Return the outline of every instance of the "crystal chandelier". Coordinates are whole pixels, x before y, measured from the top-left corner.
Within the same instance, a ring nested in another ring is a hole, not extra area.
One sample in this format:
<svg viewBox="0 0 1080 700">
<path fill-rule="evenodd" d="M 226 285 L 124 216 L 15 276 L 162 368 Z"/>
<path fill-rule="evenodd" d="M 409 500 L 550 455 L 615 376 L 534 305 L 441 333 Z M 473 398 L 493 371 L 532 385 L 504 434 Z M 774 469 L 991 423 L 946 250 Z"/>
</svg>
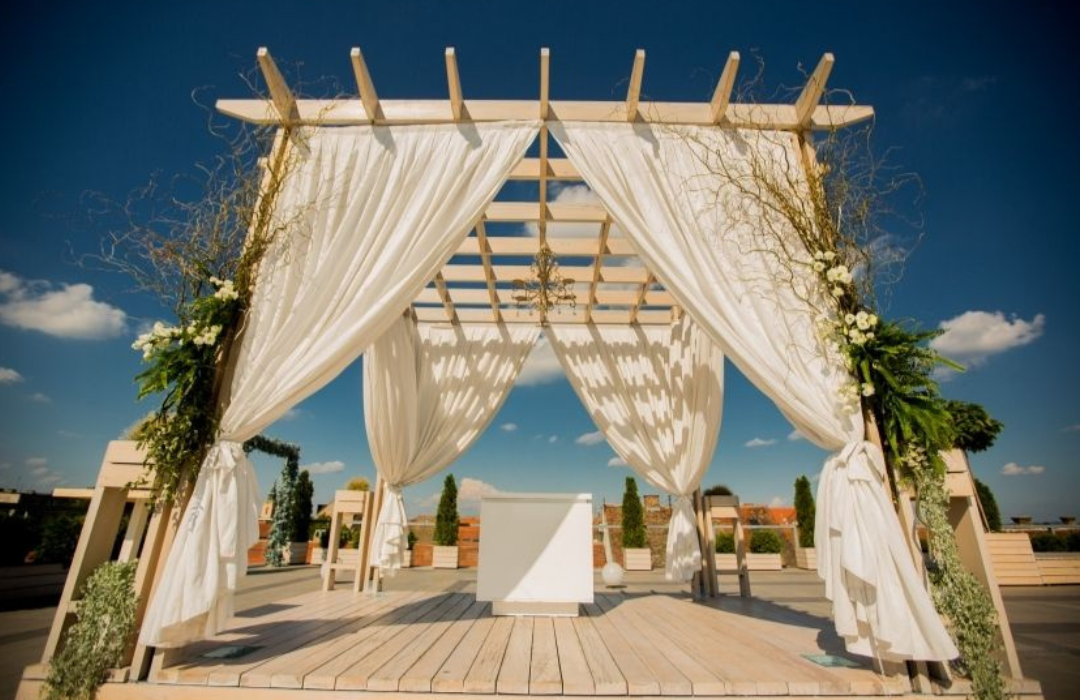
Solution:
<svg viewBox="0 0 1080 700">
<path fill-rule="evenodd" d="M 548 312 L 554 309 L 558 311 L 561 305 L 567 305 L 571 308 L 576 308 L 576 296 L 573 289 L 575 281 L 571 278 L 563 278 L 559 271 L 559 265 L 555 255 L 547 244 L 544 242 L 530 265 L 531 278 L 527 280 L 513 279 L 511 296 L 518 308 L 529 307 L 536 309 L 542 320 L 546 319 Z"/>
</svg>

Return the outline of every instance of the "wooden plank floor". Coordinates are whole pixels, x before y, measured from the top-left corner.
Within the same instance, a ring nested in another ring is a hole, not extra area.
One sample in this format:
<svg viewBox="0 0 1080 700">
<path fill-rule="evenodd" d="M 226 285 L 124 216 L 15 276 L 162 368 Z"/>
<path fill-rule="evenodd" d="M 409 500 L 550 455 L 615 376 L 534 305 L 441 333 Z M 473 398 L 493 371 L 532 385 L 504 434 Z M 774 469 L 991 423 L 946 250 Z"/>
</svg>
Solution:
<svg viewBox="0 0 1080 700">
<path fill-rule="evenodd" d="M 911 691 L 906 677 L 881 677 L 864 664 L 858 668 L 823 668 L 800 655 L 823 653 L 822 629 L 798 613 L 755 612 L 752 602 L 727 598 L 705 605 L 677 595 L 600 595 L 575 618 L 493 618 L 488 604 L 478 603 L 471 593 L 389 592 L 373 596 L 338 590 L 310 593 L 269 606 L 261 614 L 235 618 L 224 633 L 175 653 L 167 667 L 154 671 L 149 682 L 159 685 L 310 689 L 391 692 L 599 696 L 626 695 L 638 696 L 813 695 L 850 696 L 902 695 Z M 230 659 L 205 656 L 230 645 L 252 648 L 244 655 Z"/>
</svg>

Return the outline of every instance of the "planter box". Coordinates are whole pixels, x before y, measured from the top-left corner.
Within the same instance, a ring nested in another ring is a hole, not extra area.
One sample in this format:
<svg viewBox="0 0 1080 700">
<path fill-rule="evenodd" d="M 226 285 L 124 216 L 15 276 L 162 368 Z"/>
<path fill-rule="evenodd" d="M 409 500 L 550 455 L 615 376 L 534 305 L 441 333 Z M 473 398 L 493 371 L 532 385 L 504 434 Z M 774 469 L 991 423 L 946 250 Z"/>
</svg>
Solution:
<svg viewBox="0 0 1080 700">
<path fill-rule="evenodd" d="M 408 550 L 403 554 L 402 568 L 412 568 L 412 551 Z"/>
<path fill-rule="evenodd" d="M 767 554 L 747 553 L 747 569 L 751 571 L 782 571 L 782 554 Z M 734 572 L 738 570 L 735 554 L 723 554 L 717 553 L 716 558 L 717 570 L 723 572 Z"/>
<path fill-rule="evenodd" d="M 651 551 L 647 548 L 624 548 L 624 568 L 628 571 L 652 571 Z"/>
<path fill-rule="evenodd" d="M 433 557 L 432 564 L 433 568 L 437 568 L 454 569 L 458 568 L 458 550 L 457 546 L 433 546 Z"/>
<path fill-rule="evenodd" d="M 355 548 L 346 549 L 344 548 L 339 548 L 337 554 L 337 563 L 355 566 L 357 563 L 359 555 L 359 550 Z"/>
<path fill-rule="evenodd" d="M 801 569 L 816 570 L 817 566 L 816 561 L 816 548 L 798 548 L 796 551 L 796 566 Z"/>
<path fill-rule="evenodd" d="M 308 542 L 292 542 L 283 552 L 283 560 L 286 565 L 296 565 L 305 564 L 307 559 Z"/>
<path fill-rule="evenodd" d="M 320 564 L 324 562 L 327 556 L 328 550 L 321 547 L 314 547 L 313 546 L 308 564 Z"/>
</svg>

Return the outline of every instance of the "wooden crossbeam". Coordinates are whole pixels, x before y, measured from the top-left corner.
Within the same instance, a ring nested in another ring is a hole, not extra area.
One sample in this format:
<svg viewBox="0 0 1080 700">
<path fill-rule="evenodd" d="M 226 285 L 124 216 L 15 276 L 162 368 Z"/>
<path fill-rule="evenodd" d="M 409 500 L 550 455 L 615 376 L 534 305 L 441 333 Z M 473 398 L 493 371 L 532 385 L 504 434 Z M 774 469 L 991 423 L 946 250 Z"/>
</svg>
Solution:
<svg viewBox="0 0 1080 700">
<path fill-rule="evenodd" d="M 283 124 L 291 124 L 299 121 L 299 112 L 296 98 L 288 86 L 270 53 L 266 47 L 259 47 L 256 57 L 271 97 L 271 101 L 280 119 Z"/>
<path fill-rule="evenodd" d="M 379 109 L 379 100 L 362 53 L 359 47 L 353 47 L 350 53 L 350 57 L 361 102 L 370 122 L 374 123 L 380 116 Z"/>
<path fill-rule="evenodd" d="M 629 321 L 629 312 L 625 310 L 594 310 L 590 322 L 601 324 L 627 325 Z M 548 321 L 553 324 L 585 324 L 584 309 L 561 308 L 551 313 Z M 668 325 L 671 321 L 672 313 L 669 309 L 640 311 L 636 322 L 643 325 Z M 505 323 L 525 323 L 534 324 L 540 321 L 539 315 L 534 309 L 509 309 L 502 317 Z M 490 323 L 490 314 L 487 308 L 463 308 L 458 310 L 458 323 Z M 438 323 L 447 323 L 444 311 L 438 307 L 413 307 L 416 319 L 421 322 Z"/>
<path fill-rule="evenodd" d="M 491 306 L 493 320 L 498 323 L 501 319 L 501 313 L 499 307 L 499 299 L 496 288 L 496 279 L 492 268 L 491 255 L 491 242 L 486 233 L 486 228 L 482 220 L 476 223 L 476 240 L 484 271 L 487 287 L 488 296 Z"/>
<path fill-rule="evenodd" d="M 294 123 L 315 126 L 343 126 L 371 123 L 360 99 L 301 99 L 296 101 L 299 116 Z M 733 103 L 728 106 L 726 127 L 791 131 L 805 130 L 796 119 L 795 105 L 790 104 L 753 104 Z M 429 124 L 454 123 L 452 107 L 449 100 L 380 99 L 381 115 L 377 120 L 378 124 Z M 637 119 L 645 123 L 679 125 L 714 125 L 711 103 L 643 102 L 639 104 Z M 626 105 L 624 101 L 569 101 L 549 100 L 549 120 L 597 122 L 627 122 Z M 463 100 L 461 121 L 480 122 L 537 119 L 539 100 Z M 280 125 L 282 120 L 271 99 L 219 99 L 215 107 L 220 113 L 249 123 L 267 126 Z M 857 124 L 873 118 L 874 108 L 864 105 L 820 105 L 813 109 L 809 129 L 826 130 Z"/>
<path fill-rule="evenodd" d="M 508 289 L 447 287 L 447 291 L 458 314 L 465 309 L 461 307 L 497 305 L 513 303 Z M 633 289 L 600 289 L 590 290 L 574 291 L 575 303 L 586 309 L 586 315 L 589 315 L 588 304 L 591 297 L 596 306 L 624 306 L 628 309 L 638 302 L 640 291 Z M 659 289 L 649 289 L 640 305 L 654 307 L 672 306 L 675 300 L 668 291 Z M 437 286 L 424 288 L 414 301 L 420 304 L 444 304 L 444 299 Z"/>
<path fill-rule="evenodd" d="M 553 202 L 547 203 L 546 217 L 541 217 L 536 202 L 516 202 L 499 201 L 490 203 L 484 218 L 489 222 L 538 222 L 544 219 L 557 222 L 600 223 L 607 219 L 607 213 L 601 204 Z"/>
<path fill-rule="evenodd" d="M 642 285 L 648 278 L 648 272 L 644 267 L 616 266 L 614 267 L 601 267 L 600 282 Z M 448 264 L 441 270 L 446 282 L 486 282 L 487 278 L 484 267 L 479 265 Z M 497 282 L 511 282 L 516 279 L 528 279 L 532 272 L 528 265 L 510 265 L 492 264 L 491 269 Z M 591 279 L 592 266 L 562 265 L 560 271 L 564 277 L 576 280 Z"/>
<path fill-rule="evenodd" d="M 538 243 L 536 238 L 524 236 L 486 236 L 487 249 L 492 256 L 534 256 L 538 249 Z M 547 243 L 554 253 L 561 257 L 595 257 L 597 252 L 596 240 L 588 238 L 554 237 L 548 236 Z M 608 256 L 633 256 L 637 254 L 627 239 L 609 237 L 602 254 Z M 478 236 L 465 238 L 457 250 L 455 254 L 477 256 L 482 255 Z"/>
<path fill-rule="evenodd" d="M 549 48 L 541 48 L 540 53 L 540 118 L 545 121 L 548 117 L 549 107 L 550 65 L 550 52 Z"/>
<path fill-rule="evenodd" d="M 637 118 L 643 75 L 645 59 L 645 52 L 642 48 L 636 51 L 629 83 L 626 104 L 626 115 L 627 121 L 633 122 Z"/>
<path fill-rule="evenodd" d="M 538 226 L 540 246 L 545 245 L 546 241 L 548 212 L 547 205 L 547 181 L 549 138 L 548 128 L 545 121 L 541 126 L 538 136 L 539 140 L 539 170 L 538 187 L 539 221 Z M 546 121 L 549 109 L 549 72 L 550 54 L 548 49 L 543 48 L 540 55 L 540 118 Z"/>
<path fill-rule="evenodd" d="M 815 111 L 824 93 L 827 81 L 835 62 L 833 53 L 825 53 L 814 70 L 796 101 L 795 107 L 796 121 L 799 126 L 800 130 L 810 128 Z"/>
<path fill-rule="evenodd" d="M 600 236 L 593 267 L 593 271 L 589 289 L 588 298 L 585 315 L 586 322 L 591 320 L 594 307 L 597 303 L 597 287 L 601 277 L 601 272 L 604 254 L 608 247 L 608 241 L 611 225 L 611 219 L 606 219 L 601 227 Z"/>
<path fill-rule="evenodd" d="M 449 94 L 450 104 L 453 121 L 457 122 L 462 120 L 464 109 L 464 104 L 455 51 L 454 47 L 448 47 L 445 52 L 445 57 Z"/>
<path fill-rule="evenodd" d="M 642 285 L 630 310 L 630 323 L 634 323 L 638 316 L 641 306 L 644 302 L 651 287 L 655 279 L 654 275 L 649 271 L 645 281 Z"/>
<path fill-rule="evenodd" d="M 436 274 L 435 279 L 436 288 L 439 296 L 443 304 L 447 319 L 454 324 L 458 320 L 453 301 L 449 293 L 443 274 L 441 272 Z"/>
<path fill-rule="evenodd" d="M 730 52 L 712 98 L 711 105 L 713 124 L 720 124 L 725 120 L 740 61 L 740 54 L 735 51 Z"/>
<path fill-rule="evenodd" d="M 549 181 L 556 180 L 566 181 L 581 180 L 581 175 L 567 158 L 554 158 L 548 157 L 545 176 Z M 514 168 L 511 172 L 508 179 L 513 180 L 538 180 L 541 174 L 539 158 L 523 158 Z"/>
</svg>

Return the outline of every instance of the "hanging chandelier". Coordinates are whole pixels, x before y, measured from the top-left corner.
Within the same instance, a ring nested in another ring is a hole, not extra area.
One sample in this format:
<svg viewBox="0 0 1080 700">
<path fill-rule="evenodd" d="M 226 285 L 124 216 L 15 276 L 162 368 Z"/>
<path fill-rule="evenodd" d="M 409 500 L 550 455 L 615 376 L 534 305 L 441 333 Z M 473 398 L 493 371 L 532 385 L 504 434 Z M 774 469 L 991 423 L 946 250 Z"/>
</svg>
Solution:
<svg viewBox="0 0 1080 700">
<path fill-rule="evenodd" d="M 555 255 L 547 244 L 543 243 L 530 266 L 531 278 L 527 280 L 513 279 L 511 297 L 519 309 L 528 307 L 536 310 L 542 320 L 546 319 L 548 312 L 554 309 L 558 311 L 564 306 L 568 306 L 572 309 L 576 307 L 576 296 L 574 292 L 574 279 L 562 277 L 559 271 L 559 265 Z"/>
</svg>

